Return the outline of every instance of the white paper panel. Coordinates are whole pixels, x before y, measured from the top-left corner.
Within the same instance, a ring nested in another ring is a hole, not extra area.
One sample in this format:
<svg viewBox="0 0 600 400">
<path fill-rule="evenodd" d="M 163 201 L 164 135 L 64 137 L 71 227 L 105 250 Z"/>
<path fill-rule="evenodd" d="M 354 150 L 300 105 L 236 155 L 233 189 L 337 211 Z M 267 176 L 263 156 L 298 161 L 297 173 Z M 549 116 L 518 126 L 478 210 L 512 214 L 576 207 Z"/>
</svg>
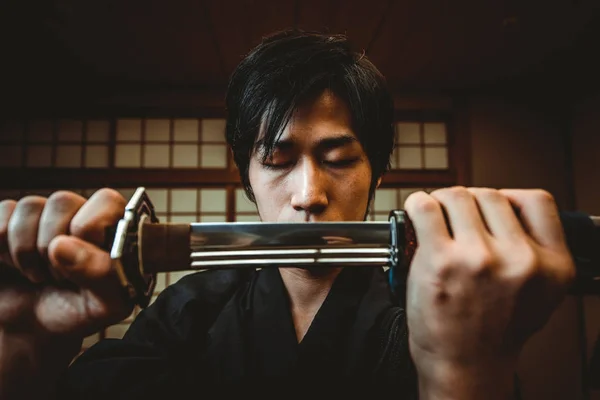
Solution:
<svg viewBox="0 0 600 400">
<path fill-rule="evenodd" d="M 399 161 L 398 159 L 399 168 L 404 169 L 422 169 L 422 161 L 421 148 L 417 147 L 398 147 L 398 153 Z"/>
<path fill-rule="evenodd" d="M 136 189 L 137 188 L 120 188 L 116 190 L 128 201 L 133 195 Z"/>
<path fill-rule="evenodd" d="M 218 222 L 216 223 L 222 222 L 226 222 L 227 218 L 225 214 L 221 215 L 201 215 L 200 217 L 200 221 L 203 222 Z"/>
<path fill-rule="evenodd" d="M 116 137 L 117 141 L 141 141 L 141 119 L 118 119 L 116 126 Z"/>
<path fill-rule="evenodd" d="M 163 213 L 167 212 L 167 203 L 168 189 L 154 189 L 148 188 L 146 191 L 157 213 Z"/>
<path fill-rule="evenodd" d="M 198 167 L 198 145 L 194 144 L 182 144 L 178 145 L 176 144 L 173 149 L 173 167 L 178 168 L 194 168 Z"/>
<path fill-rule="evenodd" d="M 145 144 L 144 147 L 144 161 L 143 166 L 153 168 L 165 168 L 169 166 L 170 150 L 168 145 L 163 145 Z"/>
<path fill-rule="evenodd" d="M 128 329 L 130 324 L 120 323 L 107 327 L 105 331 L 105 337 L 108 338 L 112 338 L 121 339 Z"/>
<path fill-rule="evenodd" d="M 146 119 L 145 122 L 145 141 L 150 142 L 157 141 L 164 142 L 168 142 L 170 139 L 170 121 L 167 119 Z"/>
<path fill-rule="evenodd" d="M 174 141 L 182 141 L 199 142 L 199 123 L 198 119 L 174 119 Z"/>
<path fill-rule="evenodd" d="M 160 292 L 166 288 L 166 283 L 167 273 L 158 273 L 156 277 L 157 280 L 155 288 L 155 292 Z"/>
<path fill-rule="evenodd" d="M 398 122 L 396 126 L 397 143 L 402 144 L 420 144 L 420 123 L 416 122 Z"/>
<path fill-rule="evenodd" d="M 96 333 L 84 338 L 82 345 L 83 348 L 88 348 L 90 347 L 99 341 L 99 334 Z"/>
<path fill-rule="evenodd" d="M 190 275 L 196 273 L 196 271 L 177 271 L 175 272 L 170 272 L 169 275 L 169 284 L 173 284 L 180 280 L 182 278 L 188 275 Z"/>
<path fill-rule="evenodd" d="M 442 122 L 432 122 L 430 123 L 424 123 L 424 144 L 447 144 L 446 124 Z"/>
<path fill-rule="evenodd" d="M 259 218 L 258 214 L 254 215 L 236 215 L 236 218 L 235 216 L 236 221 L 245 222 L 260 222 L 260 218 Z"/>
<path fill-rule="evenodd" d="M 399 189 L 400 193 L 400 201 L 399 208 L 404 208 L 404 204 L 409 195 L 415 192 L 423 190 L 420 188 L 401 188 L 403 189 Z"/>
<path fill-rule="evenodd" d="M 226 119 L 202 119 L 201 126 L 201 132 L 202 142 L 216 142 L 225 143 L 225 131 Z"/>
<path fill-rule="evenodd" d="M 108 143 L 110 135 L 110 121 L 106 120 L 88 120 L 86 127 L 86 141 L 91 142 Z"/>
<path fill-rule="evenodd" d="M 26 162 L 27 166 L 32 167 L 48 167 L 52 166 L 52 145 L 27 145 L 27 157 Z"/>
<path fill-rule="evenodd" d="M 22 146 L 16 145 L 0 144 L 0 167 L 21 167 L 23 161 Z"/>
<path fill-rule="evenodd" d="M 197 218 L 196 214 L 184 214 L 180 215 L 172 215 L 169 220 L 169 222 L 176 223 L 187 223 L 196 222 L 198 218 Z"/>
<path fill-rule="evenodd" d="M 238 188 L 235 192 L 235 208 L 236 212 L 256 212 L 256 208 L 255 204 L 250 201 L 246 196 L 244 189 Z"/>
<path fill-rule="evenodd" d="M 0 142 L 9 143 L 20 143 L 24 140 L 25 136 L 25 128 L 24 124 L 20 121 L 6 121 L 0 124 Z"/>
<path fill-rule="evenodd" d="M 425 168 L 430 169 L 448 169 L 448 163 L 447 148 L 443 147 L 429 147 L 425 149 Z"/>
<path fill-rule="evenodd" d="M 28 123 L 27 138 L 28 143 L 48 143 L 52 142 L 53 138 L 53 122 L 50 120 L 33 120 Z"/>
<path fill-rule="evenodd" d="M 208 168 L 225 168 L 227 164 L 226 149 L 226 145 L 201 145 L 201 167 Z"/>
<path fill-rule="evenodd" d="M 201 197 L 200 200 L 200 212 L 226 212 L 226 189 L 201 189 L 200 192 Z"/>
<path fill-rule="evenodd" d="M 128 168 L 137 167 L 138 169 L 141 165 L 141 145 L 137 144 L 117 144 L 115 154 L 115 167 Z"/>
<path fill-rule="evenodd" d="M 83 121 L 79 120 L 68 119 L 58 120 L 57 140 L 60 142 L 81 142 L 83 134 Z"/>
<path fill-rule="evenodd" d="M 171 212 L 197 212 L 197 189 L 173 189 L 171 192 Z"/>
<path fill-rule="evenodd" d="M 109 147 L 106 145 L 87 145 L 85 149 L 85 166 L 93 168 L 105 168 L 109 166 L 108 157 L 109 151 Z"/>
<path fill-rule="evenodd" d="M 395 189 L 383 188 L 385 189 L 379 189 L 375 192 L 375 196 L 373 206 L 373 211 L 388 211 L 393 209 L 397 207 L 397 190 Z"/>
<path fill-rule="evenodd" d="M 56 166 L 61 167 L 72 168 L 81 167 L 82 147 L 81 145 L 58 145 L 56 149 Z"/>
</svg>

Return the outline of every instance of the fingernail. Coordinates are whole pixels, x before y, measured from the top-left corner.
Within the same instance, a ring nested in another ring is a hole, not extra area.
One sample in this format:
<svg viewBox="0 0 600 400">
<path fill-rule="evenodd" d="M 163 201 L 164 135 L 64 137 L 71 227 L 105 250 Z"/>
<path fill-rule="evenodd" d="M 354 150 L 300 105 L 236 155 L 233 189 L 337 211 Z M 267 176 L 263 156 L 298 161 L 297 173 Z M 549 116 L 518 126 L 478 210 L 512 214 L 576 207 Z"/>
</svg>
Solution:
<svg viewBox="0 0 600 400">
<path fill-rule="evenodd" d="M 69 240 L 65 240 L 56 250 L 55 255 L 56 258 L 59 263 L 64 266 L 72 266 L 77 264 L 83 260 L 86 256 L 87 252 L 85 248 Z"/>
</svg>

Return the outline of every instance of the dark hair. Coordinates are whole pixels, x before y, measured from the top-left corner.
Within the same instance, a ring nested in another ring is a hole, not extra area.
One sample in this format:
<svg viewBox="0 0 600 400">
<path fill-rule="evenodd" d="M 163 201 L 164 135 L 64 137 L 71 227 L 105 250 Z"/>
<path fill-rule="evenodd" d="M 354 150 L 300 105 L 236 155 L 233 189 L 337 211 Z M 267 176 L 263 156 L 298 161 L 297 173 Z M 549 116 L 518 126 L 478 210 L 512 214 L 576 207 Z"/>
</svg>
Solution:
<svg viewBox="0 0 600 400">
<path fill-rule="evenodd" d="M 265 129 L 264 142 L 265 150 L 264 157 L 270 155 L 277 140 L 289 122 L 295 109 L 304 101 L 328 89 L 345 102 L 350 111 L 352 126 L 369 159 L 372 171 L 371 192 L 372 196 L 377 180 L 389 169 L 389 160 L 394 146 L 393 101 L 384 77 L 365 55 L 352 49 L 346 36 L 296 30 L 287 30 L 265 37 L 240 63 L 230 78 L 226 99 L 227 120 L 226 127 L 226 136 L 248 197 L 255 201 L 249 181 L 248 170 L 256 139 L 263 121 Z"/>
</svg>

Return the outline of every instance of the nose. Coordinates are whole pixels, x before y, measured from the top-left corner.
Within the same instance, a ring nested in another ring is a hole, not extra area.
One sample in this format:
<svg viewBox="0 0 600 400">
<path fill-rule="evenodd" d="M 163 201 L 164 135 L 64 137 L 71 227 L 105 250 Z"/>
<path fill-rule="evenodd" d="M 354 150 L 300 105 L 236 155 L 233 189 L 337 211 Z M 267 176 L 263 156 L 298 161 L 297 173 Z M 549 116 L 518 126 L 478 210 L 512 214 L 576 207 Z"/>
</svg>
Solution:
<svg viewBox="0 0 600 400">
<path fill-rule="evenodd" d="M 291 204 L 296 211 L 305 212 L 307 220 L 312 215 L 318 215 L 324 212 L 328 204 L 327 189 L 327 178 L 320 169 L 318 163 L 310 160 L 305 160 L 297 166 L 297 170 L 292 179 L 291 185 L 293 186 L 291 200 Z"/>
</svg>

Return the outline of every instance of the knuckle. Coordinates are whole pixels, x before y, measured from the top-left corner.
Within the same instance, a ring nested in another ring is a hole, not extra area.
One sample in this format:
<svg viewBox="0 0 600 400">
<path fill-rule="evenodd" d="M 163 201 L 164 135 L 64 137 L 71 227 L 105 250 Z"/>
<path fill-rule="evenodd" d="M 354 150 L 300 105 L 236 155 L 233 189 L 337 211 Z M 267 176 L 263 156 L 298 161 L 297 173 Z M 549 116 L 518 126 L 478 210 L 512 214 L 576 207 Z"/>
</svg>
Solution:
<svg viewBox="0 0 600 400">
<path fill-rule="evenodd" d="M 94 197 L 97 197 L 110 204 L 122 205 L 127 204 L 125 198 L 117 191 L 113 189 L 109 188 L 102 188 L 94 193 Z"/>
<path fill-rule="evenodd" d="M 474 249 L 469 255 L 466 260 L 465 265 L 468 270 L 474 275 L 478 276 L 486 274 L 494 268 L 498 261 L 497 256 L 492 252 L 486 248 L 482 247 L 478 249 Z"/>
<path fill-rule="evenodd" d="M 97 243 L 103 240 L 104 236 L 104 229 L 116 223 L 118 219 L 122 218 L 126 201 L 122 195 L 114 189 L 104 188 L 97 191 L 88 201 L 88 207 L 83 207 L 73 218 L 70 223 L 69 229 L 72 235 Z"/>
<path fill-rule="evenodd" d="M 532 201 L 537 204 L 544 205 L 553 205 L 555 204 L 555 200 L 552 194 L 549 192 L 543 189 L 534 189 L 531 194 L 532 198 Z"/>
<path fill-rule="evenodd" d="M 69 226 L 69 230 L 71 234 L 77 237 L 83 238 L 87 237 L 90 233 L 94 231 L 94 222 L 77 216 L 73 218 Z"/>
<path fill-rule="evenodd" d="M 498 190 L 490 188 L 479 188 L 475 189 L 471 189 L 471 192 L 480 200 L 491 203 L 498 203 L 503 201 L 504 197 Z"/>
<path fill-rule="evenodd" d="M 49 196 L 47 201 L 48 205 L 54 208 L 59 209 L 66 209 L 72 207 L 81 198 L 78 194 L 71 192 L 62 190 L 53 193 Z"/>
<path fill-rule="evenodd" d="M 7 199 L 0 201 L 0 210 L 1 214 L 0 215 L 4 215 L 6 214 L 5 210 L 9 210 L 14 208 L 15 207 L 17 203 L 15 200 L 10 199 Z"/>
<path fill-rule="evenodd" d="M 432 261 L 434 271 L 436 271 L 437 276 L 443 281 L 447 280 L 452 277 L 456 270 L 456 263 L 449 257 L 438 257 Z"/>
<path fill-rule="evenodd" d="M 466 187 L 462 186 L 454 186 L 450 187 L 444 188 L 432 192 L 432 196 L 439 199 L 444 202 L 453 201 L 461 201 L 471 197 L 471 194 Z"/>
<path fill-rule="evenodd" d="M 405 203 L 405 207 L 409 213 L 413 213 L 426 214 L 433 212 L 437 209 L 438 205 L 436 200 L 430 196 L 425 193 L 420 191 L 410 194 Z"/>
<path fill-rule="evenodd" d="M 529 246 L 524 246 L 516 253 L 519 254 L 519 265 L 522 265 L 524 268 L 529 269 L 536 267 L 539 261 L 539 257 L 537 253 Z"/>
<path fill-rule="evenodd" d="M 42 209 L 46 202 L 46 198 L 40 196 L 34 195 L 29 195 L 24 197 L 17 202 L 16 208 L 18 208 L 26 211 L 31 210 Z"/>
<path fill-rule="evenodd" d="M 516 275 L 525 280 L 529 280 L 533 278 L 538 274 L 540 269 L 539 265 L 540 261 L 539 256 L 533 248 L 529 246 L 521 246 L 520 248 L 516 248 L 512 250 L 513 257 L 508 267 L 515 270 Z"/>
<path fill-rule="evenodd" d="M 0 202 L 0 250 L 3 246 L 4 248 L 3 243 L 5 243 L 7 239 L 9 220 L 13 210 L 16 206 L 16 201 L 12 200 L 4 200 Z"/>
</svg>

